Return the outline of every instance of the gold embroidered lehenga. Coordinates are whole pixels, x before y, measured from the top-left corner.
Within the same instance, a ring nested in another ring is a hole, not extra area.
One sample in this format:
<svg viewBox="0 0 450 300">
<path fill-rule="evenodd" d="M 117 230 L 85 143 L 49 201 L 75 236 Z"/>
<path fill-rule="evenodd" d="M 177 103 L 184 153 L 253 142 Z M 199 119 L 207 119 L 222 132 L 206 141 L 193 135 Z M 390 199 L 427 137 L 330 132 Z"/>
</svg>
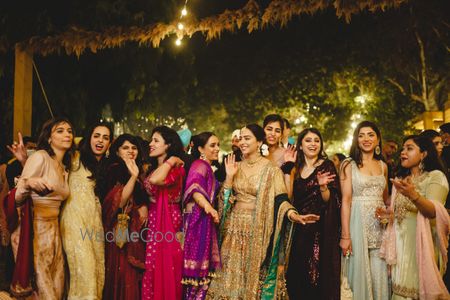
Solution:
<svg viewBox="0 0 450 300">
<path fill-rule="evenodd" d="M 254 170 L 251 175 L 245 173 L 242 168 L 243 162 L 239 163 L 238 171 L 234 179 L 232 189 L 235 195 L 231 195 L 231 189 L 223 189 L 220 194 L 223 199 L 218 201 L 224 205 L 218 209 L 222 216 L 221 229 L 221 250 L 222 268 L 212 282 L 208 292 L 207 299 L 273 299 L 280 298 L 285 292 L 283 268 L 281 266 L 284 262 L 280 257 L 285 251 L 284 237 L 285 233 L 285 214 L 294 207 L 287 200 L 286 190 L 281 170 L 266 159 L 263 158 L 253 166 Z M 248 206 L 253 204 L 254 209 L 241 209 L 240 203 Z"/>
</svg>

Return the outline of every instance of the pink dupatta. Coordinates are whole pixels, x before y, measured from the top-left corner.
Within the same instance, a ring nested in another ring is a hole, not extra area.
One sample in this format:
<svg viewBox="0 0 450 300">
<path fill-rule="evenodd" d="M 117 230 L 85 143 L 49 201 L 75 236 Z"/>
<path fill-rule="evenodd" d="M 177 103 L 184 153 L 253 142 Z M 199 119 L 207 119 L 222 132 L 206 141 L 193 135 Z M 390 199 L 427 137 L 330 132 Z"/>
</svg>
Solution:
<svg viewBox="0 0 450 300">
<path fill-rule="evenodd" d="M 429 218 L 424 217 L 419 211 L 417 215 L 416 236 L 416 258 L 419 271 L 419 291 L 420 299 L 426 300 L 443 299 L 450 299 L 449 293 L 443 281 L 442 277 L 435 260 L 433 240 Z M 446 266 L 447 262 L 448 235 L 450 230 L 450 218 L 447 211 L 443 205 L 435 201 L 432 201 L 435 207 L 436 215 L 436 231 L 438 239 L 437 240 L 439 251 L 443 259 L 443 265 Z"/>
<path fill-rule="evenodd" d="M 162 233 L 165 237 L 169 232 L 173 233 L 173 240 L 163 238 L 156 243 L 155 262 L 154 293 L 154 299 L 169 299 L 173 300 L 182 298 L 182 287 L 181 283 L 182 277 L 182 260 L 183 258 L 180 244 L 175 238 L 176 232 L 179 230 L 173 227 L 171 212 L 169 208 L 169 192 L 167 188 L 160 188 L 158 192 L 156 204 L 156 232 Z"/>
</svg>

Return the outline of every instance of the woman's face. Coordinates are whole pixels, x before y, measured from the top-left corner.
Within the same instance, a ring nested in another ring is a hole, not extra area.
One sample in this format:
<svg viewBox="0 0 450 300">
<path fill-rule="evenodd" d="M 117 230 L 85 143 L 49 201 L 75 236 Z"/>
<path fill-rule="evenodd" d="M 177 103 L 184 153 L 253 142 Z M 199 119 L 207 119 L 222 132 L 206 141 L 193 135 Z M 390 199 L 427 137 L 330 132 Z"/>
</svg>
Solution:
<svg viewBox="0 0 450 300">
<path fill-rule="evenodd" d="M 150 147 L 150 157 L 159 157 L 163 155 L 166 155 L 169 145 L 166 144 L 164 139 L 163 138 L 160 133 L 156 132 L 152 135 L 152 137 L 149 145 Z"/>
<path fill-rule="evenodd" d="M 363 127 L 359 130 L 358 139 L 358 145 L 362 152 L 369 153 L 374 151 L 375 147 L 379 145 L 379 140 L 377 135 L 375 131 L 370 127 Z"/>
<path fill-rule="evenodd" d="M 205 158 L 210 162 L 213 161 L 218 160 L 218 157 L 220 149 L 220 145 L 219 140 L 217 136 L 212 135 L 208 140 L 204 147 L 199 147 L 199 149 L 200 153 L 204 154 Z"/>
<path fill-rule="evenodd" d="M 71 148 L 73 141 L 73 131 L 71 125 L 65 122 L 61 122 L 61 123 L 54 125 L 51 131 L 50 140 L 49 138 L 49 143 L 52 149 L 57 150 L 61 150 L 66 151 Z"/>
<path fill-rule="evenodd" d="M 118 149 L 117 155 L 123 159 L 123 160 L 127 158 L 134 160 L 135 160 L 138 154 L 138 147 L 128 141 L 125 141 Z"/>
<path fill-rule="evenodd" d="M 105 154 L 108 149 L 110 145 L 110 132 L 108 128 L 109 127 L 101 126 L 97 126 L 93 131 L 90 139 L 90 143 L 91 149 L 95 156 L 99 158 L 100 158 Z"/>
<path fill-rule="evenodd" d="M 247 128 L 243 128 L 241 131 L 239 146 L 243 155 L 248 156 L 253 154 L 259 152 L 259 149 L 262 144 L 262 141 L 258 141 L 252 132 L 252 131 Z"/>
<path fill-rule="evenodd" d="M 318 157 L 320 152 L 320 146 L 321 142 L 320 137 L 316 134 L 312 132 L 308 132 L 304 137 L 301 142 L 301 148 L 303 151 L 305 156 L 309 158 L 313 159 Z"/>
<path fill-rule="evenodd" d="M 264 128 L 266 138 L 266 142 L 267 142 L 269 147 L 274 145 L 278 145 L 282 136 L 282 130 L 281 126 L 279 122 L 269 122 Z"/>
<path fill-rule="evenodd" d="M 401 166 L 405 168 L 410 169 L 419 165 L 421 161 L 425 156 L 425 153 L 421 152 L 419 147 L 412 139 L 408 139 L 403 145 L 403 148 L 400 155 L 401 165 Z"/>
<path fill-rule="evenodd" d="M 443 146 L 442 137 L 438 136 L 434 138 L 433 139 L 432 141 L 435 146 L 439 156 L 441 156 L 443 150 Z"/>
</svg>

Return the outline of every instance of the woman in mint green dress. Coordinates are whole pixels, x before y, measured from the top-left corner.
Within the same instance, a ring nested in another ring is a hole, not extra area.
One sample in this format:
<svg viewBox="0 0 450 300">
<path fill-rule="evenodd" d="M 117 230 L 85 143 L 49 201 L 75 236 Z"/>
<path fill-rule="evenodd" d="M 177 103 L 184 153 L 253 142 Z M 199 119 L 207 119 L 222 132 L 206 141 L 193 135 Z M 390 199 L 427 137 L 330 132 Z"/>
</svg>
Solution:
<svg viewBox="0 0 450 300">
<path fill-rule="evenodd" d="M 344 161 L 341 166 L 340 174 L 342 197 L 342 204 L 341 213 L 342 231 L 340 245 L 344 255 L 349 257 L 348 270 L 348 281 L 353 293 L 353 299 L 378 300 L 389 299 L 390 295 L 389 288 L 387 267 L 385 261 L 379 257 L 379 250 L 382 240 L 383 228 L 376 216 L 376 208 L 385 206 L 384 200 L 387 199 L 387 165 L 382 161 L 381 150 L 381 137 L 379 129 L 372 122 L 364 121 L 356 127 L 350 152 L 350 158 Z"/>
</svg>

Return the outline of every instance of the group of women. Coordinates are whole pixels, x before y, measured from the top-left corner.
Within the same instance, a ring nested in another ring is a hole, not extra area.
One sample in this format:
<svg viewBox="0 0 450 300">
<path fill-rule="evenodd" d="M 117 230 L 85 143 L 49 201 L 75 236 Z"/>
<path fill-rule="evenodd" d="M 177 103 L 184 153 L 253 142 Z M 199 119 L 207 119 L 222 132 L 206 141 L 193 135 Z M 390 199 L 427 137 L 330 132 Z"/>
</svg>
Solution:
<svg viewBox="0 0 450 300">
<path fill-rule="evenodd" d="M 416 136 L 406 137 L 400 157 L 402 162 L 397 177 L 393 180 L 394 190 L 390 196 L 387 189 L 387 169 L 381 154 L 381 134 L 375 124 L 365 121 L 356 126 L 349 156 L 338 171 L 325 154 L 321 133 L 316 128 L 307 128 L 298 135 L 297 144 L 285 146 L 280 143 L 285 121 L 278 115 L 268 115 L 261 126 L 252 123 L 240 129 L 241 162 L 233 153 L 224 158 L 225 180 L 218 183 L 211 164 L 218 160 L 220 140 L 213 132 L 203 132 L 193 137 L 192 155 L 195 160 L 186 171 L 181 140 L 173 129 L 163 126 L 153 129 L 148 153 L 144 152 L 142 139 L 125 133 L 112 141 L 112 131 L 104 124 L 96 124 L 86 134 L 75 152 L 73 127 L 67 119 L 53 119 L 44 124 L 38 143 L 38 151 L 27 159 L 17 185 L 3 205 L 16 261 L 11 290 L 17 296 L 33 294 L 41 299 L 150 299 L 341 299 L 341 260 L 346 262 L 348 283 L 355 299 L 449 299 L 442 277 L 447 260 L 449 217 L 443 205 L 448 192 L 447 178 L 436 149 L 429 138 Z M 11 148 L 18 153 L 20 144 Z"/>
</svg>

